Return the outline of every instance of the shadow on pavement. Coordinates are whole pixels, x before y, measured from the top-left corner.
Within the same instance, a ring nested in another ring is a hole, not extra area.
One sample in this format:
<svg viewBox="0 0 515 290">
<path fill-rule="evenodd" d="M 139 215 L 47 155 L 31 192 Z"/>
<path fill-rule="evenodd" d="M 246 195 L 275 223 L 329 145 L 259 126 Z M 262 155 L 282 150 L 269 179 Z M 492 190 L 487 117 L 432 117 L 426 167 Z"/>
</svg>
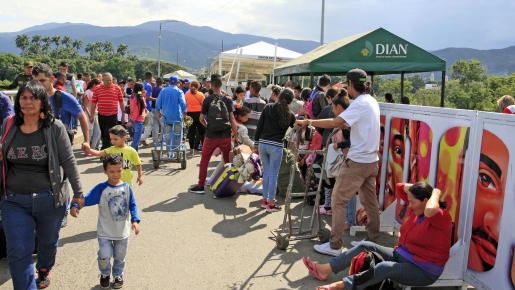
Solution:
<svg viewBox="0 0 515 290">
<path fill-rule="evenodd" d="M 97 237 L 97 231 L 88 231 L 90 232 L 86 232 L 78 234 L 77 235 L 64 238 L 60 239 L 58 247 L 62 247 L 67 244 L 83 242 L 89 240 L 98 238 Z"/>
<path fill-rule="evenodd" d="M 203 195 L 199 195 L 186 192 L 182 192 L 175 197 L 165 200 L 150 206 L 141 210 L 144 212 L 179 212 L 188 209 L 190 209 L 199 204 L 203 203 Z"/>
</svg>

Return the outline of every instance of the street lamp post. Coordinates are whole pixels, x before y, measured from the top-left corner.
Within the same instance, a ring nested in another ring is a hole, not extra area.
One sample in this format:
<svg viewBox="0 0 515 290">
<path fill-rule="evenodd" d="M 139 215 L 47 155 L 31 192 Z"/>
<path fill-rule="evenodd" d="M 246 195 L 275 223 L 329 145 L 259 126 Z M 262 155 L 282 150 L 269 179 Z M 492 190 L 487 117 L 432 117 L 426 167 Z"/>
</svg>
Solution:
<svg viewBox="0 0 515 290">
<path fill-rule="evenodd" d="M 320 41 L 320 45 L 323 45 L 324 43 L 324 32 L 325 14 L 325 0 L 322 0 L 322 4 L 321 21 L 321 32 Z"/>
<path fill-rule="evenodd" d="M 158 66 L 157 71 L 158 69 L 157 75 L 158 73 L 158 77 L 161 77 L 161 47 L 162 29 L 162 25 L 166 23 L 175 22 L 179 22 L 176 20 L 166 20 L 168 21 L 163 21 L 159 23 L 159 27 L 158 44 Z"/>
</svg>

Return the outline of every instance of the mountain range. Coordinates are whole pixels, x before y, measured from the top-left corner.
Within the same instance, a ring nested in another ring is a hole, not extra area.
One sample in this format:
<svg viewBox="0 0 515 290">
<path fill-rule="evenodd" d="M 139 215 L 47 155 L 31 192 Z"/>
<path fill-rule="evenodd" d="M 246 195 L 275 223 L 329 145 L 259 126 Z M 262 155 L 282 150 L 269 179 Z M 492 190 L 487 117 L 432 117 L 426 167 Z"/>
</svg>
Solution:
<svg viewBox="0 0 515 290">
<path fill-rule="evenodd" d="M 162 24 L 161 59 L 174 63 L 178 61 L 180 65 L 195 69 L 206 66 L 222 50 L 232 49 L 260 41 L 275 43 L 282 47 L 301 53 L 307 52 L 317 47 L 319 42 L 305 40 L 277 39 L 247 34 L 234 34 L 225 32 L 206 26 L 195 26 L 181 21 L 174 21 Z M 0 33 L 0 52 L 20 53 L 15 43 L 16 36 L 23 33 L 30 36 L 38 34 L 44 36 L 67 35 L 74 39 L 79 39 L 86 43 L 97 41 L 111 41 L 115 47 L 122 42 L 129 46 L 129 52 L 142 58 L 151 59 L 157 59 L 158 53 L 158 44 L 159 24 L 164 21 L 151 21 L 134 26 L 103 27 L 80 23 L 49 23 L 30 27 L 17 32 L 6 32 Z M 502 49 L 480 50 L 469 48 L 447 48 L 431 52 L 447 61 L 448 66 L 461 59 L 477 59 L 486 67 L 488 75 L 506 75 L 515 72 L 515 45 Z"/>
</svg>

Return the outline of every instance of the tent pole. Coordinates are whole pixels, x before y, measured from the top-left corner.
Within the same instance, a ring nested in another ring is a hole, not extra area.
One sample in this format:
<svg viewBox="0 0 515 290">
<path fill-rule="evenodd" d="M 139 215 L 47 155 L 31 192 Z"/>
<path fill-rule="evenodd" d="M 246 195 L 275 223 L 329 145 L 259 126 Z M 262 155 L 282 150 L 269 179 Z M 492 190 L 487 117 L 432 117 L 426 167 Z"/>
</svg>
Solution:
<svg viewBox="0 0 515 290">
<path fill-rule="evenodd" d="M 312 73 L 310 73 L 310 85 L 309 85 L 311 89 L 314 88 L 314 74 Z"/>
<path fill-rule="evenodd" d="M 400 95 L 401 93 L 400 99 L 401 97 L 401 100 L 404 95 L 404 72 L 401 72 L 401 90 Z"/>
<path fill-rule="evenodd" d="M 442 71 L 441 89 L 441 97 L 440 106 L 443 107 L 444 107 L 445 90 L 446 72 L 447 71 Z"/>
<path fill-rule="evenodd" d="M 375 92 L 373 91 L 374 81 L 374 73 L 371 73 L 371 88 L 372 92 L 371 90 L 371 95 L 375 95 Z"/>
</svg>

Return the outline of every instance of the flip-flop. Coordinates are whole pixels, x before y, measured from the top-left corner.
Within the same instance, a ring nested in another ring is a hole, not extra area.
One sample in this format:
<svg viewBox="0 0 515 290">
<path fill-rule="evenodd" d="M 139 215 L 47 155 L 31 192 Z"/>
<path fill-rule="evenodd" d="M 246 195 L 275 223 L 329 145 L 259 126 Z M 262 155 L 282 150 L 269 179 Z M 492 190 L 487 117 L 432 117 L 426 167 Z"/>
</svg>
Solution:
<svg viewBox="0 0 515 290">
<path fill-rule="evenodd" d="M 327 278 L 322 278 L 316 266 L 316 264 L 307 257 L 303 257 L 303 262 L 306 267 L 310 273 L 312 273 L 316 280 L 323 281 L 327 280 Z"/>
<path fill-rule="evenodd" d="M 317 290 L 331 290 L 330 286 L 328 285 L 323 285 L 325 286 L 320 286 L 315 289 Z"/>
</svg>

